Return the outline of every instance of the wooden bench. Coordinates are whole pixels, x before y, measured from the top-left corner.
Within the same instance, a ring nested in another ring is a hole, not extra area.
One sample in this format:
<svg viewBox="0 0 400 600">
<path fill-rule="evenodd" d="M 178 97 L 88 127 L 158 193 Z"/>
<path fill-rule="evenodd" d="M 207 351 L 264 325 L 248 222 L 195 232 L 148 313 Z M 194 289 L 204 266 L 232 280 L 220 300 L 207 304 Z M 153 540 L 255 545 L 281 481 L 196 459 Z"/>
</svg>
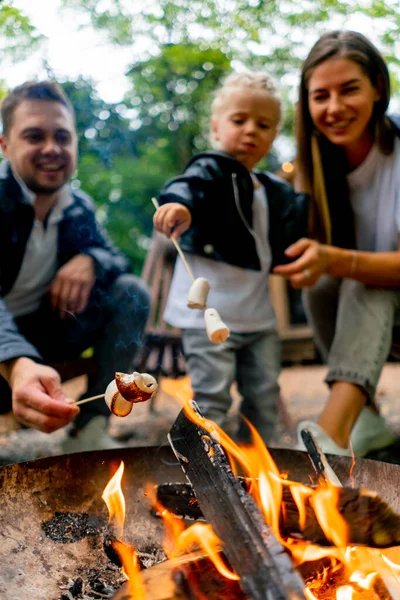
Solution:
<svg viewBox="0 0 400 600">
<path fill-rule="evenodd" d="M 181 350 L 181 331 L 170 326 L 163 320 L 163 314 L 167 299 L 177 253 L 171 241 L 161 234 L 154 232 L 152 238 L 152 244 L 146 258 L 142 274 L 142 278 L 151 290 L 151 303 L 150 314 L 146 330 L 144 345 L 138 355 L 135 368 L 140 371 L 152 373 L 155 377 L 165 376 L 176 378 L 186 374 L 186 366 Z M 316 352 L 312 338 L 311 329 L 307 326 L 290 326 L 290 319 L 289 303 L 287 295 L 286 283 L 281 277 L 271 276 L 271 300 L 276 312 L 278 328 L 283 344 L 283 358 L 285 363 L 297 363 L 316 360 Z M 282 400 L 281 399 L 278 406 L 281 420 L 289 431 L 293 429 L 293 422 Z"/>
</svg>

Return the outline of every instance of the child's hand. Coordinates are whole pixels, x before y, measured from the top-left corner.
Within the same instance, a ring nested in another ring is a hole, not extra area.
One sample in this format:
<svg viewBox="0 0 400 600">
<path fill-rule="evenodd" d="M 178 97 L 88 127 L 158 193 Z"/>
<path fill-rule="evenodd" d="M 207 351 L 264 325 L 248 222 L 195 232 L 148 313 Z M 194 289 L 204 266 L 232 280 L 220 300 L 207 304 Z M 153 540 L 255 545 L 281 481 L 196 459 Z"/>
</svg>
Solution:
<svg viewBox="0 0 400 600">
<path fill-rule="evenodd" d="M 153 223 L 156 230 L 176 240 L 190 227 L 192 219 L 190 211 L 183 205 L 179 203 L 168 203 L 158 208 L 153 217 Z"/>
</svg>

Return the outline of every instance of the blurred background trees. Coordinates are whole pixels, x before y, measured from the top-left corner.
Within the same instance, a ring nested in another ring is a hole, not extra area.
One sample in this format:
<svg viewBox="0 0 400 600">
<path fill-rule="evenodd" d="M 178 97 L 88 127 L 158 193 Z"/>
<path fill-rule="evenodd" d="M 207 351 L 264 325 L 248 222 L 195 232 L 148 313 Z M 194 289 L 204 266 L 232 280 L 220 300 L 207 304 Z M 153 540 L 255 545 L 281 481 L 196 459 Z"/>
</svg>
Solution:
<svg viewBox="0 0 400 600">
<path fill-rule="evenodd" d="M 208 128 L 210 96 L 221 77 L 231 70 L 245 67 L 266 69 L 278 79 L 285 103 L 285 117 L 281 134 L 267 168 L 276 170 L 283 160 L 294 158 L 293 118 L 299 67 L 303 58 L 322 31 L 337 28 L 356 28 L 370 37 L 385 54 L 391 69 L 395 94 L 399 91 L 400 55 L 399 51 L 400 17 L 397 0 L 279 0 L 149 0 L 145 3 L 132 0 L 63 0 L 64 5 L 86 15 L 93 27 L 101 31 L 113 44 L 131 49 L 132 63 L 126 75 L 130 85 L 126 96 L 119 104 L 108 104 L 98 95 L 93 80 L 79 78 L 62 84 L 75 106 L 80 144 L 79 170 L 72 185 L 82 188 L 94 198 L 98 208 L 98 216 L 120 248 L 132 258 L 136 272 L 140 272 L 151 234 L 153 207 L 151 202 L 167 179 L 179 173 L 193 154 L 209 147 Z M 19 61 L 44 39 L 24 15 L 13 6 L 13 2 L 4 0 L 0 5 L 0 42 L 2 51 Z M 0 97 L 6 86 L 0 80 Z"/>
</svg>

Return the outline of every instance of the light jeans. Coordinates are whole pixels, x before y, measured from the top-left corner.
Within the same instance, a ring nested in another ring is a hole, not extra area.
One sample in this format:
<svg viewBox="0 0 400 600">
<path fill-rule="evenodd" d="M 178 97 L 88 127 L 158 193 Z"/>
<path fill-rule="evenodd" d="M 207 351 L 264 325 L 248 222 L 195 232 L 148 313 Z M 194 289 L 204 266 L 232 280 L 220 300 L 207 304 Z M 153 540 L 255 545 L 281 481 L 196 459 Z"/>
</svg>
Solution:
<svg viewBox="0 0 400 600">
<path fill-rule="evenodd" d="M 321 277 L 315 286 L 304 291 L 303 297 L 304 307 L 319 350 L 329 369 L 326 379 L 327 384 L 337 381 L 347 381 L 363 388 L 369 399 L 373 399 L 382 370 L 390 352 L 396 311 L 399 306 L 400 290 L 373 288 L 354 280 L 334 278 L 326 275 Z"/>
<path fill-rule="evenodd" d="M 241 413 L 252 423 L 267 444 L 270 440 L 278 419 L 277 410 L 277 402 L 280 391 L 278 381 L 281 365 L 281 343 L 276 331 L 245 333 L 231 333 L 225 343 L 216 345 L 212 344 L 204 330 L 186 329 L 183 333 L 183 349 L 196 400 L 203 415 L 225 428 L 228 411 L 232 403 L 230 392 L 232 383 L 236 381 L 240 393 L 243 398 Z M 237 441 L 248 442 L 250 437 L 248 428 L 242 420 L 236 437 Z"/>
</svg>

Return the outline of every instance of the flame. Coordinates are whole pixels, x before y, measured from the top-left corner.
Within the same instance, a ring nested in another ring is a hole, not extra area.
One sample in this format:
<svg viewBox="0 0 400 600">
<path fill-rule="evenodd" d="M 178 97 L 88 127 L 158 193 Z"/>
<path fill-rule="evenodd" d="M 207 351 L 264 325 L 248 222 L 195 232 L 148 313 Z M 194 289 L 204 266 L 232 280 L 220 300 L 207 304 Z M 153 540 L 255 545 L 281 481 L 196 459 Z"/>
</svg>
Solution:
<svg viewBox="0 0 400 600">
<path fill-rule="evenodd" d="M 318 487 L 310 497 L 310 503 L 313 508 L 319 523 L 326 537 L 332 541 L 336 547 L 346 547 L 348 540 L 348 528 L 347 524 L 341 515 L 338 509 L 339 497 L 339 489 L 331 484 L 325 484 Z"/>
<path fill-rule="evenodd" d="M 178 552 L 190 549 L 193 546 L 199 546 L 203 548 L 205 552 L 217 569 L 225 578 L 236 581 L 240 579 L 237 574 L 229 570 L 224 561 L 222 560 L 220 552 L 221 546 L 221 542 L 212 529 L 210 525 L 202 523 L 195 523 L 181 533 L 178 539 L 176 548 Z"/>
<path fill-rule="evenodd" d="M 117 531 L 116 533 L 118 538 L 122 537 L 124 527 L 125 515 L 125 499 L 121 489 L 121 482 L 124 471 L 124 464 L 122 460 L 119 467 L 113 476 L 109 481 L 103 492 L 102 497 L 107 506 L 109 513 L 109 523 L 115 522 Z"/>
<path fill-rule="evenodd" d="M 146 600 L 146 596 L 145 589 L 141 575 L 139 561 L 135 549 L 131 546 L 124 543 L 120 540 L 113 541 L 113 547 L 118 553 L 123 565 L 122 570 L 128 581 L 128 598 L 136 600 Z"/>
<path fill-rule="evenodd" d="M 281 474 L 256 430 L 248 423 L 253 439 L 251 446 L 240 447 L 215 423 L 199 415 L 194 409 L 190 401 L 193 396 L 189 378 L 178 381 L 163 379 L 161 383 L 162 388 L 182 405 L 187 417 L 214 437 L 223 447 L 234 473 L 241 471 L 250 482 L 248 491 L 254 498 L 278 540 L 286 547 L 296 565 L 310 561 L 329 560 L 329 565 L 317 579 L 306 584 L 305 595 L 308 600 L 367 600 L 400 599 L 400 550 L 396 553 L 368 548 L 348 546 L 349 533 L 347 524 L 339 511 L 339 489 L 330 484 L 320 484 L 316 487 L 311 487 L 289 480 L 286 475 Z M 319 547 L 305 541 L 293 538 L 283 538 L 280 529 L 280 522 L 285 512 L 283 501 L 283 486 L 289 486 L 294 501 L 298 509 L 300 527 L 305 528 L 307 506 L 312 507 L 316 518 L 327 539 L 333 543 L 334 547 Z M 336 589 L 327 596 L 327 587 L 336 576 L 337 580 Z M 180 534 L 186 543 L 192 537 L 189 529 Z M 210 454 L 210 435 L 203 435 L 203 441 Z M 382 596 L 378 588 L 378 580 L 385 589 Z M 349 477 L 353 478 L 354 456 Z M 204 531 L 201 536 L 205 539 Z"/>
<path fill-rule="evenodd" d="M 128 588 L 129 598 L 137 600 L 146 600 L 144 587 L 140 573 L 140 567 L 137 555 L 135 549 L 121 540 L 123 533 L 125 517 L 125 499 L 121 487 L 121 482 L 124 471 L 124 464 L 122 460 L 120 466 L 110 480 L 103 491 L 102 498 L 106 504 L 109 512 L 109 524 L 112 524 L 113 531 L 119 539 L 113 540 L 112 545 L 114 549 L 118 554 L 122 562 L 123 567 L 122 570 L 128 581 Z"/>
<path fill-rule="evenodd" d="M 221 542 L 212 529 L 210 525 L 202 523 L 196 523 L 185 529 L 182 519 L 178 518 L 169 511 L 157 500 L 154 488 L 147 487 L 147 496 L 151 502 L 152 506 L 160 515 L 164 522 L 165 529 L 164 550 L 169 559 L 174 560 L 192 551 L 193 546 L 203 548 L 205 554 L 213 563 L 216 568 L 225 578 L 233 580 L 239 580 L 239 576 L 235 573 L 230 571 L 221 557 Z"/>
</svg>

